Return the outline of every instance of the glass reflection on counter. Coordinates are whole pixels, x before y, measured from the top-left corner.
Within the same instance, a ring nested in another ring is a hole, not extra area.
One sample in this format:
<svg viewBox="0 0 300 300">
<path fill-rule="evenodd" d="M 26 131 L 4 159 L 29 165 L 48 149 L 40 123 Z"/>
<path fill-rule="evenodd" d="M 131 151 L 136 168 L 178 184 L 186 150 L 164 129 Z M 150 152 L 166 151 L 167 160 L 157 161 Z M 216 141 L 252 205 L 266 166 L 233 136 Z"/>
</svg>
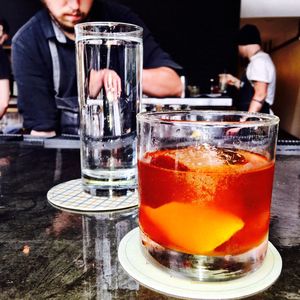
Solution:
<svg viewBox="0 0 300 300">
<path fill-rule="evenodd" d="M 136 220 L 137 214 L 137 209 L 134 209 L 126 213 L 108 213 L 98 214 L 94 216 L 82 216 L 83 250 L 83 258 L 84 270 L 86 273 L 92 264 L 96 271 L 96 283 L 87 283 L 87 294 L 92 294 L 92 287 L 96 285 L 96 295 L 97 299 L 112 299 L 116 297 L 121 290 L 126 291 L 126 295 L 128 296 L 138 290 L 139 286 L 137 282 L 127 275 L 119 263 L 118 258 L 118 246 L 123 237 L 130 231 L 137 226 Z"/>
</svg>

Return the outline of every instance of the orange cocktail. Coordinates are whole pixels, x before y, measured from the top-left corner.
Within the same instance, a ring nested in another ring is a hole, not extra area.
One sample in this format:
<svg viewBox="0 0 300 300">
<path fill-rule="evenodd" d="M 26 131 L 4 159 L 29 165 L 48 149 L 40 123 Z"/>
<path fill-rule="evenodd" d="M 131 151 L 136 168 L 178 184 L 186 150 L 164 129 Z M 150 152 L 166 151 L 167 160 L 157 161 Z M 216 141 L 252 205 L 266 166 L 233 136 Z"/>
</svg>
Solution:
<svg viewBox="0 0 300 300">
<path fill-rule="evenodd" d="M 209 281 L 227 280 L 243 276 L 254 271 L 261 266 L 267 253 L 270 212 L 275 156 L 275 149 L 278 126 L 278 117 L 264 114 L 253 114 L 245 112 L 190 111 L 146 113 L 138 115 L 138 180 L 140 207 L 139 220 L 142 249 L 149 260 L 159 266 L 163 266 L 173 273 L 198 280 Z"/>
<path fill-rule="evenodd" d="M 140 225 L 145 235 L 155 242 L 166 248 L 186 253 L 212 256 L 241 254 L 259 245 L 267 239 L 269 223 L 274 163 L 266 160 L 263 156 L 243 150 L 234 151 L 227 149 L 200 147 L 189 147 L 176 150 L 162 150 L 146 153 L 143 159 L 139 160 L 140 218 Z"/>
</svg>

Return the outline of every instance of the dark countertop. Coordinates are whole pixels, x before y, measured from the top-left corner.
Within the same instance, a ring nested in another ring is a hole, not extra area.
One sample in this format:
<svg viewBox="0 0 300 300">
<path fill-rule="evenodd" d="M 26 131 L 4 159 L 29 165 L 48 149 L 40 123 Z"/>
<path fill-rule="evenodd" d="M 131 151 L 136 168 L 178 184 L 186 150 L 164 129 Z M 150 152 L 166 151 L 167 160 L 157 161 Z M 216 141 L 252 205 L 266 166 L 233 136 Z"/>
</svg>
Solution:
<svg viewBox="0 0 300 300">
<path fill-rule="evenodd" d="M 36 142 L 29 143 L 25 141 L 13 142 L 0 141 L 0 288 L 0 299 L 141 299 L 172 299 L 151 291 L 140 285 L 124 272 L 117 259 L 118 245 L 123 236 L 137 225 L 137 209 L 114 213 L 106 213 L 90 215 L 71 213 L 54 208 L 48 202 L 46 196 L 48 190 L 56 184 L 80 177 L 79 149 L 67 149 L 45 148 L 43 144 Z M 273 300 L 286 299 L 293 300 L 300 299 L 300 155 L 277 155 L 270 230 L 270 240 L 281 254 L 283 261 L 283 269 L 281 275 L 274 285 L 257 295 L 246 299 L 251 300 Z"/>
</svg>

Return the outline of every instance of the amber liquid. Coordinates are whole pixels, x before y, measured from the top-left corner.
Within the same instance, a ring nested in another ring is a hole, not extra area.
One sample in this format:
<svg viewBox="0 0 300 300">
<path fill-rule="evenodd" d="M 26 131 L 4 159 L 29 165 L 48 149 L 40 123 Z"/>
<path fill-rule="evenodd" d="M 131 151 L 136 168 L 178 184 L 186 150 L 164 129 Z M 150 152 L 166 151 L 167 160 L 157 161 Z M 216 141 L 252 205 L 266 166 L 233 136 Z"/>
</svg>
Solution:
<svg viewBox="0 0 300 300">
<path fill-rule="evenodd" d="M 264 156 L 243 150 L 234 150 L 215 148 L 213 152 L 201 146 L 173 150 L 169 149 L 146 153 L 138 163 L 140 205 L 139 220 L 141 229 L 146 236 L 156 243 L 168 249 L 189 254 L 212 256 L 236 255 L 244 253 L 256 247 L 267 239 L 269 224 L 272 187 L 274 168 L 274 162 L 269 162 Z"/>
</svg>

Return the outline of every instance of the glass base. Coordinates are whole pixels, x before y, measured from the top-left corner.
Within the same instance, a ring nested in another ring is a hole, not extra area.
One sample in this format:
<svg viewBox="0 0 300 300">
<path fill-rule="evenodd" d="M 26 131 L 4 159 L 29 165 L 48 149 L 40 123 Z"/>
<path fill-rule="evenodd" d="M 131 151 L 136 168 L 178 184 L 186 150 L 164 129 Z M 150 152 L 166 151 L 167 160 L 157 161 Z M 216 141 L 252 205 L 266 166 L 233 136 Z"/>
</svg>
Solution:
<svg viewBox="0 0 300 300">
<path fill-rule="evenodd" d="M 83 191 L 93 196 L 104 197 L 111 198 L 127 196 L 129 197 L 133 196 L 136 191 L 135 189 L 116 189 L 112 188 L 100 189 L 83 186 Z"/>
<path fill-rule="evenodd" d="M 83 190 L 88 193 L 94 196 L 107 196 L 111 195 L 116 196 L 123 196 L 127 194 L 127 191 L 134 191 L 137 187 L 135 174 L 129 173 L 125 173 L 124 176 L 120 176 L 122 173 L 115 177 L 116 174 L 111 173 L 107 171 L 102 173 L 101 176 L 96 177 L 87 175 L 83 172 L 82 177 Z"/>
<path fill-rule="evenodd" d="M 171 274 L 178 277 L 189 278 L 196 281 L 225 281 L 239 278 L 244 276 L 257 270 L 262 264 L 266 255 L 267 249 L 267 238 L 258 246 L 242 254 L 237 255 L 215 256 L 193 255 L 175 251 L 163 247 L 153 241 L 141 231 L 142 247 L 143 253 L 148 259 L 158 267 L 162 268 Z"/>
</svg>

